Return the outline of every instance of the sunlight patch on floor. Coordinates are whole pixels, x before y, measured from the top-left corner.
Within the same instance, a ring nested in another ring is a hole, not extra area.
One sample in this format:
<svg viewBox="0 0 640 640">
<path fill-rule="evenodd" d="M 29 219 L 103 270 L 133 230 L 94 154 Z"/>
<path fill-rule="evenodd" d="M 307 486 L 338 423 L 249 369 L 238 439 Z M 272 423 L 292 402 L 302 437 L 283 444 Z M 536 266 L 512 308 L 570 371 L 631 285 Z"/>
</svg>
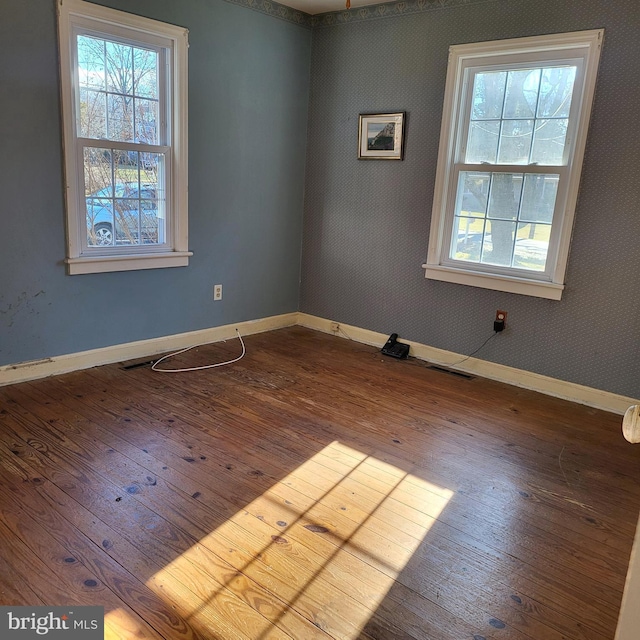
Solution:
<svg viewBox="0 0 640 640">
<path fill-rule="evenodd" d="M 142 638 L 149 637 L 143 624 L 127 612 L 122 609 L 118 608 L 105 613 L 104 626 L 104 640 L 117 640 L 133 638 Z"/>
<path fill-rule="evenodd" d="M 448 489 L 432 484 L 393 465 L 334 441 L 294 470 L 149 579 L 146 584 L 198 628 L 216 629 L 220 625 L 232 625 L 251 638 L 279 637 L 281 632 L 272 625 L 294 637 L 326 637 L 321 631 L 343 638 L 356 638 L 412 556 L 452 496 Z"/>
</svg>

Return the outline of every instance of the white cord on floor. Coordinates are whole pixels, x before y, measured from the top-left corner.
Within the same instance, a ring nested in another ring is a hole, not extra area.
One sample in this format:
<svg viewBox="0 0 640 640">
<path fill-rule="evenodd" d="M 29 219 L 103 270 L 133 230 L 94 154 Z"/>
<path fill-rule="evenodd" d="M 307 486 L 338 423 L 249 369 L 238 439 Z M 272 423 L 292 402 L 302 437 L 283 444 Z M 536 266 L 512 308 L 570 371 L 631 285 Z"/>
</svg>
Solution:
<svg viewBox="0 0 640 640">
<path fill-rule="evenodd" d="M 201 345 L 194 345 L 183 349 L 173 353 L 168 354 L 159 359 L 152 365 L 151 370 L 159 372 L 168 372 L 172 373 L 196 371 L 222 366 L 234 363 L 243 358 L 246 352 L 246 348 L 242 337 L 237 328 L 235 329 L 242 346 L 242 352 L 240 356 L 234 359 L 224 362 L 188 368 L 174 369 L 160 369 L 156 367 L 164 360 L 186 352 Z"/>
</svg>

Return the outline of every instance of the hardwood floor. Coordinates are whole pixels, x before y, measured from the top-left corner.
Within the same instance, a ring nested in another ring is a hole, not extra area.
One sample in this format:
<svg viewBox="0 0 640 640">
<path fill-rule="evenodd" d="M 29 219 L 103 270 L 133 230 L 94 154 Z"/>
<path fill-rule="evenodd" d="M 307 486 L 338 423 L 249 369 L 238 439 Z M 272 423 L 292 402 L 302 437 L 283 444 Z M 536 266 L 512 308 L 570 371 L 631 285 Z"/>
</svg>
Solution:
<svg viewBox="0 0 640 640">
<path fill-rule="evenodd" d="M 162 374 L 116 364 L 0 389 L 0 604 L 104 605 L 107 638 L 299 639 L 558 640 L 613 640 L 640 500 L 640 449 L 623 441 L 618 416 L 478 378 L 469 379 L 430 368 L 427 363 L 384 358 L 374 348 L 297 327 L 248 337 L 246 358 L 229 367 L 184 374 Z M 190 367 L 236 356 L 239 345 L 234 341 L 199 348 L 175 360 Z"/>
</svg>

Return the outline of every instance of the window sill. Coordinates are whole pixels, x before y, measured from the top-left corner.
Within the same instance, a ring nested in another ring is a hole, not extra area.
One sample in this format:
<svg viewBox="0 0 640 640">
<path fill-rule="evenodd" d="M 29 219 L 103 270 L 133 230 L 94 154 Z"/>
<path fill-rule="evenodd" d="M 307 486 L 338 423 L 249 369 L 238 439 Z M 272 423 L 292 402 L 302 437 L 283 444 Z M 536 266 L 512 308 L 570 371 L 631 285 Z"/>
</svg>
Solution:
<svg viewBox="0 0 640 640">
<path fill-rule="evenodd" d="M 158 253 L 141 255 L 131 254 L 132 255 L 110 256 L 80 257 L 66 259 L 68 275 L 75 275 L 110 272 L 189 266 L 189 257 L 193 255 L 192 252 L 186 251 L 176 252 Z"/>
<path fill-rule="evenodd" d="M 437 265 L 423 264 L 426 278 L 447 282 L 461 284 L 506 292 L 532 296 L 554 300 L 560 300 L 565 285 L 549 282 L 537 281 L 520 278 L 463 270 Z"/>
</svg>

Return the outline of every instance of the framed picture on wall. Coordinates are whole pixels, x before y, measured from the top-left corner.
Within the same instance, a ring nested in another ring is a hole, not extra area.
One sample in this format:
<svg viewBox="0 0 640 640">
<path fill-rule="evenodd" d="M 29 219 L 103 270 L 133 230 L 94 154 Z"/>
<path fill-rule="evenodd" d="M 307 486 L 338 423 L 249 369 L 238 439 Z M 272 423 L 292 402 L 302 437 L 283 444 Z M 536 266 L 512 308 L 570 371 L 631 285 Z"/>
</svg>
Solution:
<svg viewBox="0 0 640 640">
<path fill-rule="evenodd" d="M 359 114 L 359 138 L 358 159 L 368 159 L 403 160 L 403 145 L 405 112 L 377 114 Z"/>
</svg>

